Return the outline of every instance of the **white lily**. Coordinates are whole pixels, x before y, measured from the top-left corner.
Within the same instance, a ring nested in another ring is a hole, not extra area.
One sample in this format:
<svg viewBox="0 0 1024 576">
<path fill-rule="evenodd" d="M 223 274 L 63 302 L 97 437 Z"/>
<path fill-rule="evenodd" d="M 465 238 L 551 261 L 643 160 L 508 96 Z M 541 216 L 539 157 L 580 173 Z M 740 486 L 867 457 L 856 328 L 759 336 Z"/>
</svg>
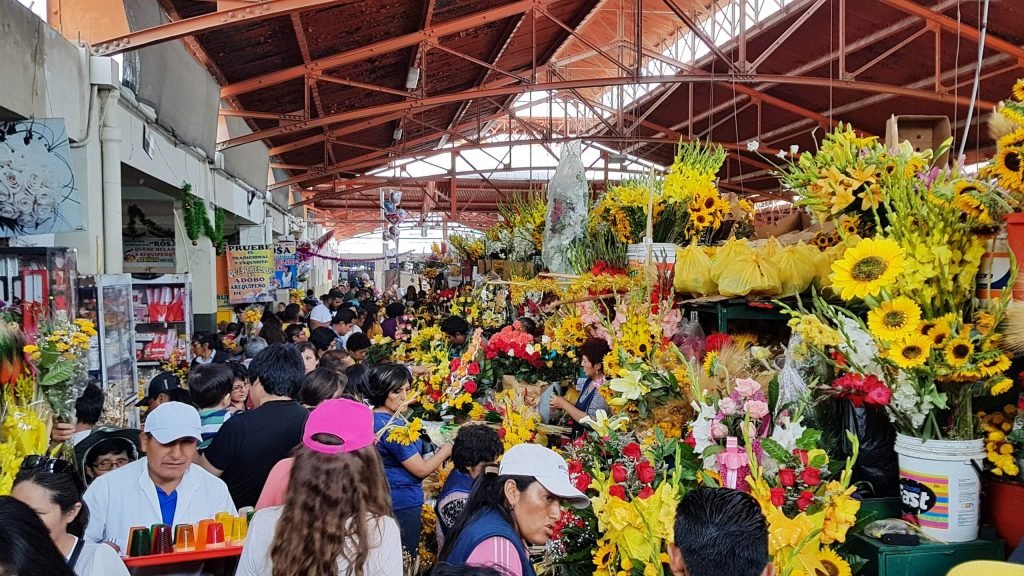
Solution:
<svg viewBox="0 0 1024 576">
<path fill-rule="evenodd" d="M 612 431 L 624 431 L 629 420 L 628 415 L 622 414 L 610 417 L 605 410 L 596 410 L 596 419 L 589 416 L 589 415 L 581 419 L 580 423 L 588 426 L 602 437 L 610 436 Z"/>
<path fill-rule="evenodd" d="M 610 404 L 617 406 L 623 405 L 630 401 L 637 400 L 650 391 L 650 388 L 642 382 L 643 373 L 637 371 L 626 371 L 625 376 L 611 380 L 609 388 L 621 395 L 611 400 Z"/>
</svg>

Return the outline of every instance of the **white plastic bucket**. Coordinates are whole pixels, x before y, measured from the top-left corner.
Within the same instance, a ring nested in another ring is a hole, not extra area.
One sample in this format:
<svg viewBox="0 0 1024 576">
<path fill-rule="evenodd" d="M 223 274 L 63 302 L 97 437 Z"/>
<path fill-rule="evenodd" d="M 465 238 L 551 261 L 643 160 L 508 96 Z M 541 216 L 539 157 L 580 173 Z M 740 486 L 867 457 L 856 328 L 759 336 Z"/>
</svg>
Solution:
<svg viewBox="0 0 1024 576">
<path fill-rule="evenodd" d="M 651 264 L 655 265 L 659 270 L 673 271 L 676 258 L 676 248 L 675 244 L 669 243 L 651 243 Z M 644 269 L 647 259 L 647 244 L 629 244 L 627 247 L 627 256 L 629 267 L 635 270 L 640 270 Z"/>
<path fill-rule="evenodd" d="M 895 445 L 895 450 L 899 457 L 901 497 L 904 511 L 915 514 L 923 531 L 936 539 L 946 542 L 964 542 L 976 540 L 978 535 L 981 480 L 972 460 L 980 470 L 985 454 L 983 440 L 953 441 L 931 440 L 927 441 L 898 434 Z"/>
</svg>

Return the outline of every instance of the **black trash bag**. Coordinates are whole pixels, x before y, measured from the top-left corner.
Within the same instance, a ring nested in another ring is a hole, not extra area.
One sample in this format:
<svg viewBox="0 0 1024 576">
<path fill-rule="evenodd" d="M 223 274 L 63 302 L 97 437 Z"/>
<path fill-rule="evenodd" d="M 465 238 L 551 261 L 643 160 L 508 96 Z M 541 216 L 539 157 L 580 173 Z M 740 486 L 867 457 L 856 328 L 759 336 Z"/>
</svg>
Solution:
<svg viewBox="0 0 1024 576">
<path fill-rule="evenodd" d="M 852 444 L 846 436 L 848 430 L 859 440 L 859 457 L 853 468 L 853 482 L 858 485 L 857 493 L 866 498 L 895 497 L 900 496 L 898 458 L 894 448 L 896 433 L 886 413 L 881 409 L 862 406 L 857 408 L 848 400 L 839 400 L 840 420 L 842 425 L 836 447 L 837 457 L 844 459 L 852 454 Z"/>
</svg>

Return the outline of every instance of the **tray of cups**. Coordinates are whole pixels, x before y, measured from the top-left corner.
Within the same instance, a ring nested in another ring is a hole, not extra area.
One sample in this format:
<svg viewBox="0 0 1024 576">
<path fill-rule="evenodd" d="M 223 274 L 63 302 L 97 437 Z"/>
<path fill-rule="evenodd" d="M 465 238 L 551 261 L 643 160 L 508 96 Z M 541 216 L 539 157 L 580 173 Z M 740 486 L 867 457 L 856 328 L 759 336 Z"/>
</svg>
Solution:
<svg viewBox="0 0 1024 576">
<path fill-rule="evenodd" d="M 129 536 L 128 556 L 123 559 L 127 567 L 131 568 L 193 562 L 240 555 L 248 528 L 248 515 L 236 516 L 226 513 L 219 513 L 215 519 L 202 520 L 197 525 L 187 524 L 180 524 L 173 527 L 163 524 L 156 524 L 148 528 L 141 526 L 131 528 Z"/>
</svg>

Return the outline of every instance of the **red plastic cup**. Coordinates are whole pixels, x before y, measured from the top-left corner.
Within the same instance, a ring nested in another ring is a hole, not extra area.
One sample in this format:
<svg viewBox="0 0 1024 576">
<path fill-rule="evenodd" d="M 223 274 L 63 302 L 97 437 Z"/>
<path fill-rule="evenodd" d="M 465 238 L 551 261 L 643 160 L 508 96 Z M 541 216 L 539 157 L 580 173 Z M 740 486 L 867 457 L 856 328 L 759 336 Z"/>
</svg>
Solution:
<svg viewBox="0 0 1024 576">
<path fill-rule="evenodd" d="M 226 545 L 224 526 L 222 523 L 214 521 L 207 526 L 206 537 L 206 548 L 211 549 L 224 548 Z"/>
</svg>

